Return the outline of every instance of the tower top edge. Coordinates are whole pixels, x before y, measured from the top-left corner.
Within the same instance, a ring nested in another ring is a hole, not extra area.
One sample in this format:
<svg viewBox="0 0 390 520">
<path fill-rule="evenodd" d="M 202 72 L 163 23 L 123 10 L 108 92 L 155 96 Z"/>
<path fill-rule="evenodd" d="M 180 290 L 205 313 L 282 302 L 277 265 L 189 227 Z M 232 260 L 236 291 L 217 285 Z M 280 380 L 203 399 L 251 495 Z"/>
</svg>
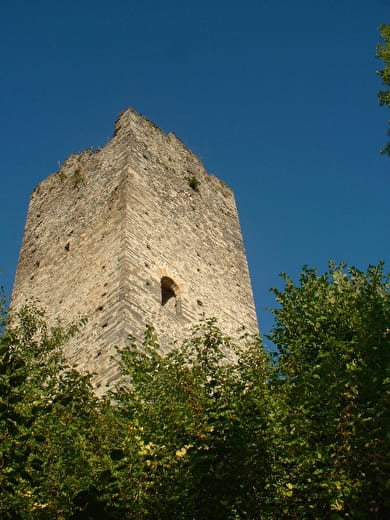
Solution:
<svg viewBox="0 0 390 520">
<path fill-rule="evenodd" d="M 88 160 L 94 156 L 97 157 L 102 153 L 104 157 L 107 150 L 119 147 L 130 150 L 142 143 L 147 146 L 158 147 L 167 147 L 182 160 L 185 157 L 197 164 L 197 171 L 202 172 L 202 175 L 211 179 L 215 182 L 225 187 L 234 197 L 232 189 L 222 180 L 213 174 L 207 172 L 201 159 L 172 132 L 166 133 L 154 122 L 138 112 L 132 107 L 128 107 L 119 114 L 114 123 L 113 136 L 105 145 L 97 149 L 91 147 L 78 152 L 70 153 L 66 158 L 58 170 L 42 180 L 33 190 L 33 195 L 37 189 L 48 182 L 53 178 L 72 167 L 78 168 L 80 160 Z"/>
<path fill-rule="evenodd" d="M 116 119 L 114 125 L 114 138 L 119 136 L 128 134 L 128 133 L 143 127 L 146 131 L 157 134 L 166 139 L 174 141 L 192 155 L 196 157 L 190 148 L 184 144 L 182 140 L 171 131 L 167 133 L 163 130 L 155 123 L 137 111 L 132 107 L 128 107 L 121 112 Z M 200 163 L 201 163 L 201 159 L 197 158 Z"/>
</svg>

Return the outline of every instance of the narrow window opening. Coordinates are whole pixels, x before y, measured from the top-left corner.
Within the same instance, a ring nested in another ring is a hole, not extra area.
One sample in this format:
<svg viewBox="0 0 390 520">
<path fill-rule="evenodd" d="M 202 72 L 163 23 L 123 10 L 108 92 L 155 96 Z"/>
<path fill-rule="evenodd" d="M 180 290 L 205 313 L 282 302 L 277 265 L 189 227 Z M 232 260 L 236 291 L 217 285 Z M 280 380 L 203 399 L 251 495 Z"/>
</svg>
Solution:
<svg viewBox="0 0 390 520">
<path fill-rule="evenodd" d="M 170 288 L 162 285 L 161 288 L 161 303 L 164 307 L 172 298 L 175 299 L 176 297 L 174 291 Z"/>
<path fill-rule="evenodd" d="M 170 278 L 165 276 L 161 278 L 161 305 L 171 312 L 177 314 L 181 314 L 181 304 L 180 299 L 178 295 L 178 288 L 174 281 Z"/>
</svg>

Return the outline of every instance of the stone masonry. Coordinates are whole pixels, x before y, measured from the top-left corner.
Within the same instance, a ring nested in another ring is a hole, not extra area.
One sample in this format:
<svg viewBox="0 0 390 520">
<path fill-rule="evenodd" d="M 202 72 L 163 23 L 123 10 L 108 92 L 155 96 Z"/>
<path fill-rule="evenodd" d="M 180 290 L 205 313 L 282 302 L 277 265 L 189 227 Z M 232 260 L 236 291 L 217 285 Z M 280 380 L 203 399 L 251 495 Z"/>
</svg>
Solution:
<svg viewBox="0 0 390 520">
<path fill-rule="evenodd" d="M 129 332 L 141 339 L 147 324 L 153 325 L 164 348 L 168 348 L 170 342 L 184 337 L 192 324 L 198 321 L 201 314 L 216 317 L 221 328 L 230 334 L 242 325 L 252 332 L 257 332 L 257 323 L 251 286 L 234 197 L 230 188 L 214 176 L 207 174 L 199 160 L 171 133 L 167 135 L 152 123 L 129 108 L 120 115 L 115 125 L 115 136 L 105 147 L 97 151 L 89 150 L 69 157 L 58 172 L 50 176 L 36 187 L 31 197 L 12 299 L 12 309 L 17 309 L 32 298 L 38 301 L 52 319 L 58 317 L 67 323 L 85 315 L 89 320 L 78 336 L 66 346 L 66 356 L 81 369 L 96 372 L 95 383 L 100 394 L 118 378 L 117 364 L 112 359 L 116 346 L 125 346 Z"/>
</svg>

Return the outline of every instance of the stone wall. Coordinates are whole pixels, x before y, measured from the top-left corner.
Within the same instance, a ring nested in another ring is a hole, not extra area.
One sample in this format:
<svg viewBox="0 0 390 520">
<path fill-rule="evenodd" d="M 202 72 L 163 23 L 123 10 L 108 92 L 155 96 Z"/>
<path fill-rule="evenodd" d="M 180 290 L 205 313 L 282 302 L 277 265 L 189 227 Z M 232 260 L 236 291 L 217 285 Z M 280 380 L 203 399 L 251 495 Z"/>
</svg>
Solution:
<svg viewBox="0 0 390 520">
<path fill-rule="evenodd" d="M 233 194 L 229 187 L 215 177 L 207 174 L 199 160 L 172 134 L 167 135 L 152 123 L 129 108 L 116 121 L 114 138 L 102 149 L 70 156 L 59 171 L 46 179 L 34 191 L 31 198 L 12 299 L 12 308 L 18 308 L 31 297 L 38 300 L 52 318 L 59 317 L 67 322 L 82 316 L 88 317 L 88 322 L 78 337 L 67 346 L 66 355 L 82 369 L 97 372 L 95 382 L 101 393 L 118 377 L 117 367 L 111 358 L 115 352 L 114 345 L 124 346 L 128 333 L 141 338 L 147 324 L 153 325 L 164 348 L 173 340 L 182 338 L 201 314 L 217 317 L 221 328 L 231 333 L 243 324 L 254 333 L 258 329 L 246 258 Z"/>
</svg>

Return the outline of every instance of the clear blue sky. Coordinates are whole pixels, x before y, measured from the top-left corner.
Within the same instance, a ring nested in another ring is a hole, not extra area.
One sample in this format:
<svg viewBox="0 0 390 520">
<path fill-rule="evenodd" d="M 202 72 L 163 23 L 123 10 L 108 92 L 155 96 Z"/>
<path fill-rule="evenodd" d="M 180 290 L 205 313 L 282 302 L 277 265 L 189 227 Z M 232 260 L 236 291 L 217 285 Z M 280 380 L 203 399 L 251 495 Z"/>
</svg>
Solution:
<svg viewBox="0 0 390 520">
<path fill-rule="evenodd" d="M 0 7 L 0 140 L 1 144 L 0 227 L 0 282 L 10 295 L 29 197 L 34 187 L 57 168 L 69 154 L 105 144 L 112 135 L 113 123 L 119 112 L 130 105 L 167 131 L 172 131 L 201 158 L 207 170 L 227 182 L 235 190 L 246 247 L 261 329 L 267 333 L 273 318 L 265 309 L 275 302 L 268 288 L 280 285 L 278 274 L 283 271 L 296 278 L 304 263 L 324 271 L 330 258 L 363 268 L 384 258 L 389 271 L 389 197 L 390 161 L 378 153 L 386 138 L 388 109 L 377 105 L 377 92 L 381 87 L 376 71 L 382 66 L 375 56 L 379 24 L 390 22 L 390 0 L 284 0 L 198 1 L 70 0 L 66 2 L 2 0 Z"/>
</svg>

